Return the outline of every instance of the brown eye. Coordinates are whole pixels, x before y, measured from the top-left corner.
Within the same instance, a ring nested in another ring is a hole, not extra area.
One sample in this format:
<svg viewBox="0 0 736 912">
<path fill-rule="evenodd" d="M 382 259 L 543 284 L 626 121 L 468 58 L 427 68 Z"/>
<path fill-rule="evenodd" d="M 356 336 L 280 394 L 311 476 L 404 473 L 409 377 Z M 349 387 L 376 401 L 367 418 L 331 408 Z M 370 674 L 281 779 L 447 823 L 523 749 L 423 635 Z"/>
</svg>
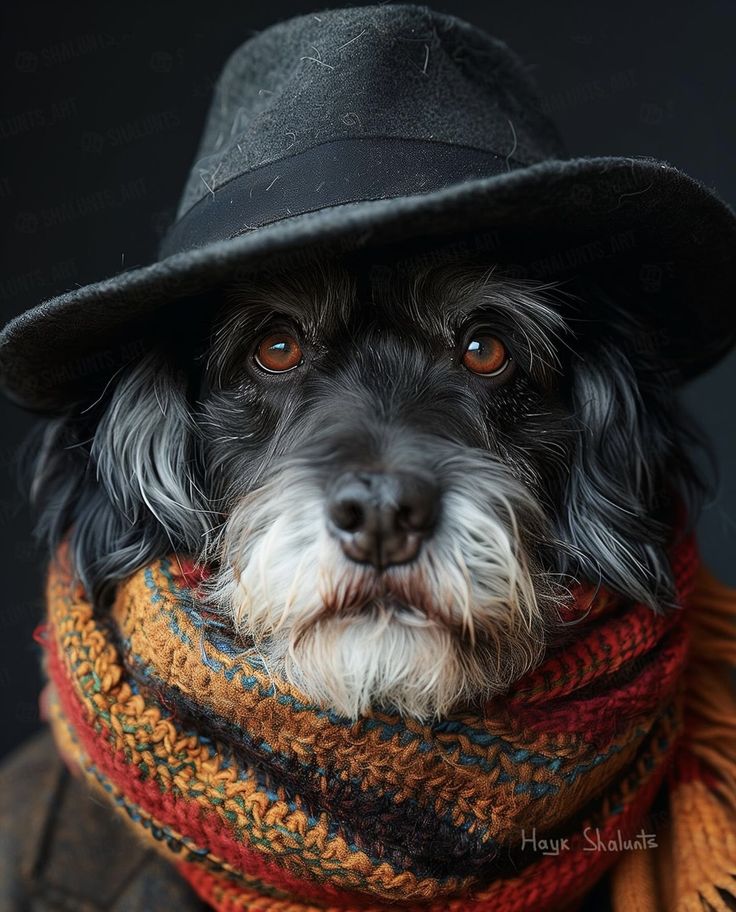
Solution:
<svg viewBox="0 0 736 912">
<path fill-rule="evenodd" d="M 487 376 L 500 374 L 509 363 L 510 357 L 504 344 L 496 337 L 489 335 L 478 335 L 470 340 L 463 355 L 463 365 L 476 374 Z"/>
<path fill-rule="evenodd" d="M 294 336 L 286 332 L 276 332 L 264 337 L 259 344 L 255 353 L 255 360 L 262 369 L 273 373 L 290 371 L 298 366 L 302 360 L 302 351 L 298 341 Z"/>
</svg>

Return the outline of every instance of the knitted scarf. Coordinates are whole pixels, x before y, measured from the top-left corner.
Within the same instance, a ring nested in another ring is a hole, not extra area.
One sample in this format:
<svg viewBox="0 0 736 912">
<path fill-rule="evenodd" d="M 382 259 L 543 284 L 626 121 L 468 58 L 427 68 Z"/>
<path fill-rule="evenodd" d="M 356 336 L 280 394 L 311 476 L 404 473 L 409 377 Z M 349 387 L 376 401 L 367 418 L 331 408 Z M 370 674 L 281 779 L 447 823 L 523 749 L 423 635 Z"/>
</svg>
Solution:
<svg viewBox="0 0 736 912">
<path fill-rule="evenodd" d="M 285 682 L 271 679 L 258 659 L 244 656 L 221 617 L 204 611 L 191 593 L 199 582 L 192 566 L 173 558 L 156 561 L 120 586 L 112 610 L 100 617 L 73 579 L 65 549 L 56 556 L 48 580 L 48 618 L 40 631 L 49 683 L 48 713 L 59 750 L 127 819 L 132 827 L 169 857 L 203 900 L 221 912 L 396 909 L 501 912 L 573 910 L 606 871 L 614 912 L 726 911 L 736 892 L 736 704 L 722 663 L 736 664 L 736 596 L 699 565 L 693 539 L 685 539 L 672 552 L 681 609 L 661 613 L 581 585 L 565 614 L 580 630 L 572 643 L 553 652 L 504 697 L 426 725 L 377 709 L 354 722 L 318 706 Z"/>
</svg>

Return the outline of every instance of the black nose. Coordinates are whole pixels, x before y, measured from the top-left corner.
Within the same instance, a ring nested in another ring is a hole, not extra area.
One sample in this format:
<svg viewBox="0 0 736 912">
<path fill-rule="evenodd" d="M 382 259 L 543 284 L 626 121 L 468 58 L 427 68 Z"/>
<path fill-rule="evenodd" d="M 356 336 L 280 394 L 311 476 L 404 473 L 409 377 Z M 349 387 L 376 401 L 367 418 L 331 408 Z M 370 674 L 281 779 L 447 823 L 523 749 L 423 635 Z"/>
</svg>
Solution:
<svg viewBox="0 0 736 912">
<path fill-rule="evenodd" d="M 328 502 L 328 513 L 331 532 L 338 539 L 345 554 L 351 559 L 361 563 L 372 563 L 378 570 L 393 564 L 405 563 L 416 557 L 423 539 L 431 534 L 437 514 L 438 494 L 436 486 L 430 481 L 410 474 L 360 471 L 346 473 L 339 478 L 333 487 Z"/>
</svg>

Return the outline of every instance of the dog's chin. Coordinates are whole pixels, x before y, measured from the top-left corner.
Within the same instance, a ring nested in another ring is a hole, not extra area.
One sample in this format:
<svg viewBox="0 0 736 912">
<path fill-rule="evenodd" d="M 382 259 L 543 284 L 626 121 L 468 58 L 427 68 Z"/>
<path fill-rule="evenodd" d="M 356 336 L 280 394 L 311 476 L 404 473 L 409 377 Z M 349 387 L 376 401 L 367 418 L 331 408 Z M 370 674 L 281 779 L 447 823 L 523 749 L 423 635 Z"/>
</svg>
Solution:
<svg viewBox="0 0 736 912">
<path fill-rule="evenodd" d="M 418 608 L 387 597 L 342 615 L 327 614 L 306 625 L 296 624 L 273 633 L 258 645 L 258 652 L 270 672 L 289 682 L 317 703 L 351 719 L 382 709 L 424 722 L 447 715 L 452 711 L 473 706 L 488 697 L 506 690 L 514 680 L 541 657 L 541 638 L 530 635 L 513 643 L 494 642 L 485 632 L 472 645 L 455 629 L 439 620 L 429 618 Z"/>
<path fill-rule="evenodd" d="M 470 606 L 471 621 L 459 618 L 446 606 L 428 604 L 425 592 L 416 603 L 389 595 L 342 602 L 337 612 L 333 600 L 316 600 L 301 614 L 293 603 L 255 614 L 250 599 L 246 605 L 237 599 L 244 591 L 237 585 L 227 613 L 241 620 L 235 623 L 246 651 L 258 659 L 272 678 L 290 683 L 319 706 L 354 720 L 375 710 L 393 711 L 421 722 L 442 718 L 450 712 L 479 707 L 484 700 L 507 691 L 514 682 L 541 660 L 545 646 L 544 625 L 541 615 L 520 619 L 517 606 L 495 604 L 492 621 L 486 607 Z"/>
<path fill-rule="evenodd" d="M 254 596 L 258 586 L 252 575 L 252 566 L 238 577 L 230 576 L 228 613 L 234 617 L 244 645 L 275 680 L 287 681 L 316 704 L 353 720 L 377 710 L 392 711 L 425 723 L 464 708 L 479 707 L 486 698 L 505 692 L 520 676 L 540 662 L 545 644 L 543 617 L 540 611 L 521 613 L 519 592 L 509 590 L 506 601 L 498 595 L 492 605 L 456 604 L 451 599 L 441 603 L 433 599 L 424 581 L 421 564 L 392 569 L 379 575 L 367 569 L 353 567 L 337 559 L 338 567 L 344 563 L 342 585 L 308 589 L 312 598 L 300 598 L 293 593 L 279 604 Z M 316 570 L 315 578 L 329 576 L 324 564 Z"/>
</svg>

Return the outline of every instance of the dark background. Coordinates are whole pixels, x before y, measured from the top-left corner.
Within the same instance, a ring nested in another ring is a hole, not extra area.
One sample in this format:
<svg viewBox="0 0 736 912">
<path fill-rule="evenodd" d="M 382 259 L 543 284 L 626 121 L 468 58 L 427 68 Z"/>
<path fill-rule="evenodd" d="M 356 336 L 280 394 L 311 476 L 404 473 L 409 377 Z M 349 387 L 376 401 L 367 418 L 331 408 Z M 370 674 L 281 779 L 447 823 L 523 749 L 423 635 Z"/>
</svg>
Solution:
<svg viewBox="0 0 736 912">
<path fill-rule="evenodd" d="M 0 25 L 0 192 L 1 222 L 0 315 L 2 321 L 55 294 L 152 260 L 161 233 L 173 216 L 178 196 L 192 161 L 214 81 L 229 52 L 255 31 L 290 15 L 318 11 L 321 4 L 276 0 L 250 8 L 241 0 L 210 3 L 140 4 L 133 3 L 5 4 Z M 558 121 L 571 154 L 646 154 L 671 162 L 715 189 L 730 205 L 736 203 L 736 176 L 732 164 L 736 150 L 736 67 L 733 54 L 736 8 L 732 0 L 593 3 L 589 0 L 466 2 L 435 2 L 435 8 L 466 18 L 506 41 L 532 66 L 547 110 Z M 42 616 L 44 557 L 31 546 L 31 518 L 17 480 L 18 448 L 34 420 L 3 401 L 0 405 L 0 574 L 0 700 L 3 706 L 0 753 L 38 727 L 39 652 L 30 635 Z M 736 586 L 736 409 L 736 356 L 731 357 L 683 392 L 683 399 L 713 439 L 722 474 L 720 493 L 703 516 L 700 528 L 701 547 L 707 561 L 722 578 Z"/>
</svg>

